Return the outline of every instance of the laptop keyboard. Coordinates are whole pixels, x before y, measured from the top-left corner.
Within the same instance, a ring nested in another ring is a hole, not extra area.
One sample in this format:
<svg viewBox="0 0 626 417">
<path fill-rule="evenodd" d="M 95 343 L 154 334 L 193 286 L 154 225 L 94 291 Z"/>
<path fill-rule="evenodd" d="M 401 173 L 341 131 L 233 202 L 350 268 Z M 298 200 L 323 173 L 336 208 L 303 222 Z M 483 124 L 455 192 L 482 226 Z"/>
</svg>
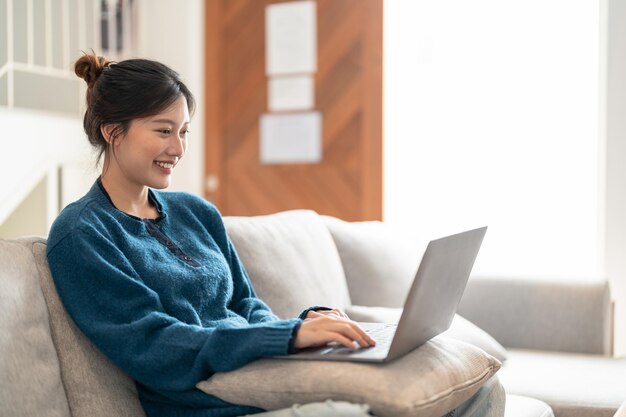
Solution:
<svg viewBox="0 0 626 417">
<path fill-rule="evenodd" d="M 366 330 L 366 333 L 376 340 L 376 346 L 367 349 L 372 351 L 381 350 L 388 350 L 392 342 L 397 326 L 396 324 L 385 324 L 384 326 L 378 327 L 372 329 Z"/>
<path fill-rule="evenodd" d="M 378 345 L 380 343 L 386 343 L 390 344 L 396 331 L 397 325 L 393 324 L 385 324 L 384 326 L 378 327 L 372 329 L 366 330 L 366 333 L 376 340 Z"/>
</svg>

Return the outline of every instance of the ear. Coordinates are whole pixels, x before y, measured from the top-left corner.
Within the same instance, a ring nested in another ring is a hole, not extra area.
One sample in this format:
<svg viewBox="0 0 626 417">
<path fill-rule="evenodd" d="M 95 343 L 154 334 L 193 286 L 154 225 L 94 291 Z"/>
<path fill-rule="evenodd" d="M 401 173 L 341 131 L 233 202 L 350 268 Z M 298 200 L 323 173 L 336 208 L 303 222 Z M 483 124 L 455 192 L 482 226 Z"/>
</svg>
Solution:
<svg viewBox="0 0 626 417">
<path fill-rule="evenodd" d="M 102 135 L 106 142 L 110 145 L 114 145 L 114 144 L 116 137 L 116 132 L 120 126 L 117 124 L 109 123 L 111 124 L 104 124 L 100 126 L 100 130 Z"/>
</svg>

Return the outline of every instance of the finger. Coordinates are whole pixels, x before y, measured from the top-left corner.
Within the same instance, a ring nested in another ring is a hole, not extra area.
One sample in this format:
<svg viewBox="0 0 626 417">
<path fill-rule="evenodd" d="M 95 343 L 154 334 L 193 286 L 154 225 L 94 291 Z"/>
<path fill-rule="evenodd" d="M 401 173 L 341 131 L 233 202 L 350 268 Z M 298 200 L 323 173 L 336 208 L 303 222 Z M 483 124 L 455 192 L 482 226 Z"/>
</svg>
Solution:
<svg viewBox="0 0 626 417">
<path fill-rule="evenodd" d="M 374 346 L 377 343 L 369 335 L 354 322 L 348 319 L 340 318 L 335 315 L 328 315 L 329 310 L 323 313 L 315 312 L 311 312 L 310 320 L 316 321 L 321 328 L 324 328 L 328 331 L 338 333 L 347 338 L 358 343 L 362 347 Z"/>
<path fill-rule="evenodd" d="M 331 331 L 327 333 L 328 342 L 336 342 L 340 344 L 349 349 L 357 349 L 358 345 L 352 340 L 341 333 L 339 332 L 335 332 Z"/>
<path fill-rule="evenodd" d="M 349 324 L 351 328 L 356 333 L 351 333 L 350 337 L 358 342 L 362 347 L 375 346 L 377 341 L 374 339 L 364 330 L 355 322 L 351 320 L 346 316 L 346 318 L 337 318 L 340 322 Z M 334 320 L 336 316 L 331 316 L 327 314 L 318 314 L 318 317 L 323 317 Z M 334 311 L 341 312 L 340 310 L 332 310 Z M 328 311 L 325 312 L 328 313 Z"/>
<path fill-rule="evenodd" d="M 353 322 L 357 327 L 357 331 L 367 340 L 370 346 L 375 346 L 376 344 L 376 340 L 366 331 L 355 322 Z"/>
<path fill-rule="evenodd" d="M 324 317 L 324 315 L 317 311 L 312 310 L 307 313 L 307 318 L 311 318 Z"/>
<path fill-rule="evenodd" d="M 345 318 L 341 316 L 338 313 L 333 310 L 321 310 L 319 311 L 311 311 L 307 314 L 307 318 L 326 317 L 332 319 L 338 320 L 342 320 Z"/>
<path fill-rule="evenodd" d="M 348 319 L 346 323 L 350 324 L 352 330 L 355 331 L 359 338 L 353 339 L 358 341 L 361 346 L 365 347 L 370 346 L 374 346 L 376 343 L 375 339 L 374 339 L 363 329 L 357 323 L 353 321 Z"/>
<path fill-rule="evenodd" d="M 356 331 L 360 334 L 362 338 L 366 340 L 368 346 L 375 346 L 376 344 L 376 340 L 369 335 L 365 330 L 358 325 L 358 323 L 352 322 L 356 327 Z"/>
<path fill-rule="evenodd" d="M 336 327 L 337 331 L 346 337 L 358 342 L 361 347 L 366 347 L 370 346 L 370 338 L 356 323 L 352 322 L 345 322 L 340 325 Z"/>
<path fill-rule="evenodd" d="M 345 315 L 341 310 L 335 309 L 331 311 L 331 314 L 338 317 L 345 317 Z"/>
<path fill-rule="evenodd" d="M 334 309 L 330 310 L 320 310 L 317 312 L 323 315 L 334 317 L 342 317 L 341 314 L 341 312 L 337 309 Z"/>
<path fill-rule="evenodd" d="M 345 312 L 344 312 L 340 309 L 333 309 L 332 311 L 336 313 L 339 317 L 346 318 L 346 319 L 349 318 Z"/>
<path fill-rule="evenodd" d="M 318 320 L 320 324 L 328 331 L 341 334 L 342 336 L 354 341 L 358 342 L 361 347 L 366 347 L 370 346 L 370 339 L 360 327 L 354 322 L 344 319 L 340 319 L 327 315 L 320 314 L 315 320 Z"/>
</svg>

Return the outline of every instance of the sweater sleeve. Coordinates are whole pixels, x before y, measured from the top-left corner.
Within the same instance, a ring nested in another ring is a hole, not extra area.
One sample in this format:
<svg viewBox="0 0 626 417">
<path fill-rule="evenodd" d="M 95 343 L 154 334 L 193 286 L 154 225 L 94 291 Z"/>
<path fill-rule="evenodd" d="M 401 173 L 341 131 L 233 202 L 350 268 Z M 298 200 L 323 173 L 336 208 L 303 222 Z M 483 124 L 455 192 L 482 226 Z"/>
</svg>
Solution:
<svg viewBox="0 0 626 417">
<path fill-rule="evenodd" d="M 202 200 L 203 207 L 208 210 L 208 215 L 206 218 L 208 221 L 208 229 L 213 236 L 220 247 L 229 265 L 231 271 L 233 282 L 233 295 L 229 305 L 230 309 L 246 319 L 250 323 L 259 323 L 275 321 L 279 319 L 263 301 L 257 297 L 245 267 L 238 254 L 228 234 L 221 214 L 215 206 Z M 294 333 L 294 337 L 297 330 Z"/>
<path fill-rule="evenodd" d="M 165 312 L 157 293 L 145 285 L 123 253 L 109 240 L 94 230 L 75 229 L 48 251 L 48 260 L 58 292 L 69 314 L 78 326 L 95 345 L 118 366 L 139 382 L 154 389 L 175 391 L 191 389 L 201 380 L 208 378 L 211 374 L 236 369 L 259 357 L 286 354 L 294 329 L 299 323 L 299 319 L 244 324 L 241 320 L 225 319 L 216 321 L 209 327 L 186 324 Z"/>
<path fill-rule="evenodd" d="M 257 297 L 244 266 L 238 256 L 233 244 L 227 236 L 228 246 L 228 258 L 232 274 L 234 291 L 230 306 L 233 311 L 245 318 L 248 322 L 253 323 L 271 322 L 279 319 L 263 301 Z"/>
</svg>

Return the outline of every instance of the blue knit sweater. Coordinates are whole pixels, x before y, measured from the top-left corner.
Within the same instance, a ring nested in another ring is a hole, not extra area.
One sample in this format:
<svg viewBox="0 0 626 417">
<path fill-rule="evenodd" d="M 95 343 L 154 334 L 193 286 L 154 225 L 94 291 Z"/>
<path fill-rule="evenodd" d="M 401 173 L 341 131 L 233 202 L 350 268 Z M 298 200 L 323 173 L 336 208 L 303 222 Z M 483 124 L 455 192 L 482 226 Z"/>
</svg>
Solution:
<svg viewBox="0 0 626 417">
<path fill-rule="evenodd" d="M 149 191 L 149 197 L 161 215 L 157 220 L 140 219 L 116 209 L 98 180 L 84 197 L 65 208 L 56 220 L 49 234 L 47 256 L 56 287 L 67 311 L 78 326 L 101 351 L 135 380 L 142 405 L 149 417 L 203 416 L 234 416 L 261 411 L 254 408 L 232 405 L 202 392 L 194 386 L 214 373 L 236 369 L 259 357 L 287 354 L 291 340 L 301 322 L 301 319 L 279 320 L 255 294 L 246 272 L 227 235 L 220 214 L 212 204 L 190 194 Z"/>
</svg>

